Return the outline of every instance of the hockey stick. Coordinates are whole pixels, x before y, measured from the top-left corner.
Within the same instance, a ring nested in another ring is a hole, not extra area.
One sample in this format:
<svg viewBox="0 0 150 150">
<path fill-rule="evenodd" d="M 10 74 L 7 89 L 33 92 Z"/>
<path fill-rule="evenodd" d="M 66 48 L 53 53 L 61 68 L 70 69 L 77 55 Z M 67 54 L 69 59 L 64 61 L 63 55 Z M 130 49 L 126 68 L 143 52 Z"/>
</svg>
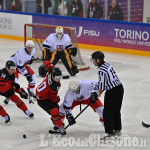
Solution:
<svg viewBox="0 0 150 150">
<path fill-rule="evenodd" d="M 43 54 L 44 56 L 44 54 L 43 50 L 35 35 L 34 33 L 33 36 L 36 41 L 36 42 L 38 45 L 42 53 L 41 59 L 43 62 L 44 58 Z"/>
<path fill-rule="evenodd" d="M 75 118 L 75 120 L 88 108 L 91 104 L 91 102 L 81 111 L 80 112 Z M 52 130 L 49 130 L 49 133 L 52 134 L 60 134 L 60 132 Z M 69 124 L 64 128 L 67 129 L 70 125 Z"/>
<path fill-rule="evenodd" d="M 75 117 L 75 121 L 87 108 L 91 105 L 91 101 L 84 109 L 80 111 L 80 113 Z M 70 125 L 69 124 L 64 128 L 67 129 Z"/>
<path fill-rule="evenodd" d="M 147 124 L 142 121 L 142 125 L 147 128 L 149 128 L 150 126 L 150 124 Z"/>
<path fill-rule="evenodd" d="M 43 50 L 36 37 L 34 33 L 33 36 L 37 43 L 39 47 L 43 54 Z"/>
<path fill-rule="evenodd" d="M 34 105 L 33 99 L 32 101 L 32 96 L 30 94 L 30 82 L 28 82 L 29 86 L 28 88 L 29 100 L 29 104 L 33 103 Z M 29 67 L 29 75 L 30 73 L 30 65 Z"/>
<path fill-rule="evenodd" d="M 80 103 L 80 112 L 82 109 L 81 104 L 81 100 Z"/>
</svg>

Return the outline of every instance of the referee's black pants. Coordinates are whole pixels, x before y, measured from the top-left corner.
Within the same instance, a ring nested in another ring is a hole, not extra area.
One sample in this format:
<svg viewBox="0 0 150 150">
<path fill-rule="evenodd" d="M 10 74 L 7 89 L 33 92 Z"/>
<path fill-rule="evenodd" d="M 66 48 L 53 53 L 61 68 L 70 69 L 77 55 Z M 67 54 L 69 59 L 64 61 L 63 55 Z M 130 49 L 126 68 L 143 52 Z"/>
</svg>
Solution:
<svg viewBox="0 0 150 150">
<path fill-rule="evenodd" d="M 121 109 L 124 92 L 124 89 L 122 84 L 110 90 L 108 90 L 105 92 L 104 103 L 104 107 L 103 114 L 104 124 L 105 132 L 109 134 L 112 134 L 114 130 L 120 130 L 122 129 L 121 116 Z"/>
</svg>

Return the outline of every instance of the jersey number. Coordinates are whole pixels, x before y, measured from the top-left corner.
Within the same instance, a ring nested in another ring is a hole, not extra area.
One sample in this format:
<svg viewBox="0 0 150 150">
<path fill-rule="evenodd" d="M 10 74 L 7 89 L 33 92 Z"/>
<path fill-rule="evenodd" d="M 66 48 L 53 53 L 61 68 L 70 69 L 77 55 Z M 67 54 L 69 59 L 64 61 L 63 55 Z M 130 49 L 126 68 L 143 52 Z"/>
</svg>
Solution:
<svg viewBox="0 0 150 150">
<path fill-rule="evenodd" d="M 40 84 L 37 88 L 37 91 L 40 92 L 44 89 L 46 88 L 46 82 L 44 80 L 44 82 Z"/>
</svg>

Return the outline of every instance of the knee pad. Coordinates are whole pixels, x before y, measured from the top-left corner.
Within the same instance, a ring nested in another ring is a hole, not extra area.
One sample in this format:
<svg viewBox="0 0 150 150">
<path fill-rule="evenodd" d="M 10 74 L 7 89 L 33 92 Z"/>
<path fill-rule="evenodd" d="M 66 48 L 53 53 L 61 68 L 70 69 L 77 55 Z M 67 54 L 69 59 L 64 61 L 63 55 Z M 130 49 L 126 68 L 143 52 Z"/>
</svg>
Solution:
<svg viewBox="0 0 150 150">
<path fill-rule="evenodd" d="M 0 115 L 3 117 L 5 117 L 7 114 L 3 107 L 0 105 Z"/>
<path fill-rule="evenodd" d="M 10 96 L 9 99 L 11 99 L 12 102 L 16 103 L 21 99 L 16 95 L 14 94 Z"/>
<path fill-rule="evenodd" d="M 16 107 L 21 107 L 23 105 L 23 101 L 16 95 L 15 94 L 11 96 L 8 98 L 12 100 L 10 101 L 12 101 L 18 106 Z"/>
</svg>

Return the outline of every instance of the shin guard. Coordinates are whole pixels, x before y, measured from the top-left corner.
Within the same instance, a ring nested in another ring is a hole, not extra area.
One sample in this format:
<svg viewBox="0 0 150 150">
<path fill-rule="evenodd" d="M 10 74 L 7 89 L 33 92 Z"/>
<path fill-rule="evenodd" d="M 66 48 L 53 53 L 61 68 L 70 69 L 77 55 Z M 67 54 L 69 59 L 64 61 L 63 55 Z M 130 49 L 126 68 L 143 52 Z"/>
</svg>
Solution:
<svg viewBox="0 0 150 150">
<path fill-rule="evenodd" d="M 0 105 L 0 115 L 3 117 L 5 117 L 7 114 L 3 107 Z"/>
<path fill-rule="evenodd" d="M 50 113 L 52 117 L 53 122 L 60 128 L 63 126 L 59 113 L 58 108 L 53 108 L 50 112 Z"/>
<path fill-rule="evenodd" d="M 27 110 L 27 106 L 25 104 L 18 96 L 14 94 L 15 95 L 13 95 L 8 98 L 12 100 L 10 101 L 12 101 L 16 104 L 18 108 L 25 112 Z"/>
</svg>

